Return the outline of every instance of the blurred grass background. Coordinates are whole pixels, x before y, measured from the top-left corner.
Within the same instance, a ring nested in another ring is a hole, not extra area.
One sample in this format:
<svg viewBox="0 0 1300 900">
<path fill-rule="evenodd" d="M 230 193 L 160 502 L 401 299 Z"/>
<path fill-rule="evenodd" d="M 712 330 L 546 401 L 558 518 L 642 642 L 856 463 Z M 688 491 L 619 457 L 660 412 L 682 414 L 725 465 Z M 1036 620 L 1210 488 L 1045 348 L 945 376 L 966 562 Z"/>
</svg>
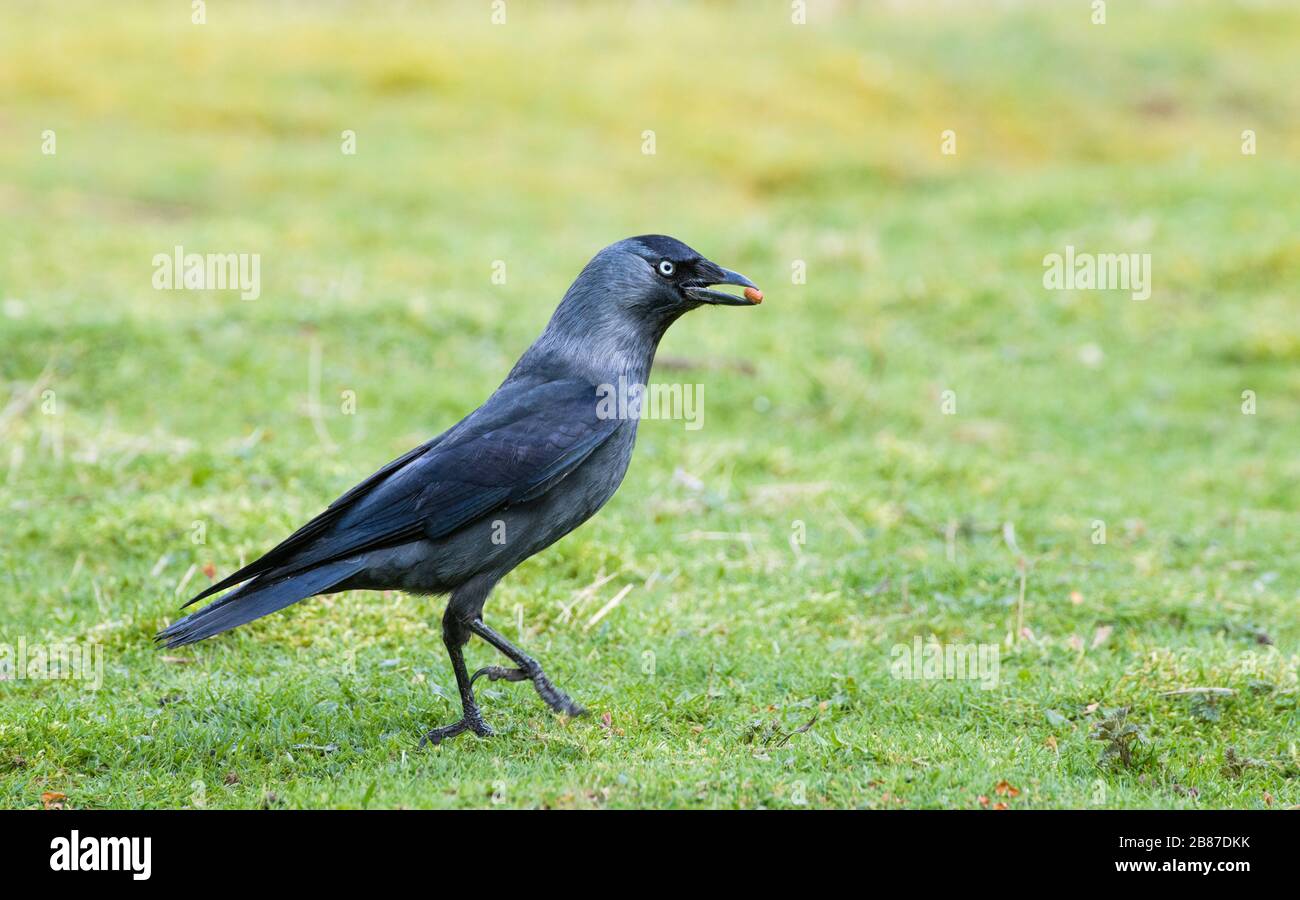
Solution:
<svg viewBox="0 0 1300 900">
<path fill-rule="evenodd" d="M 1297 502 L 1300 498 L 1300 254 L 1298 9 L 1283 3 L 1111 4 L 1103 26 L 1084 3 L 809 3 L 806 25 L 792 25 L 790 4 L 561 4 L 509 0 L 505 25 L 492 25 L 492 4 L 208 2 L 202 26 L 185 3 L 5 5 L 0 38 L 0 643 L 96 640 L 106 646 L 105 688 L 16 679 L 0 682 L 0 805 L 39 806 L 48 791 L 77 806 L 189 805 L 978 806 L 983 796 L 1015 806 L 1283 806 L 1297 804 Z M 415 738 L 459 713 L 437 626 L 442 603 L 390 594 L 321 598 L 169 658 L 148 641 L 193 588 L 264 550 L 378 465 L 454 423 L 494 389 L 590 255 L 609 242 L 641 232 L 669 233 L 761 283 L 770 299 L 759 310 L 700 310 L 668 333 L 655 378 L 704 385 L 705 428 L 647 421 L 626 485 L 597 519 L 505 580 L 487 608 L 594 715 L 562 724 L 525 687 L 486 689 L 484 712 L 501 736 L 414 753 Z M 1003 644 L 1000 688 L 890 678 L 890 647 L 918 636 Z M 1042 289 L 1043 256 L 1065 248 L 1152 254 L 1153 295 Z M 180 244 L 188 251 L 260 253 L 262 294 L 153 291 L 151 258 Z M 1124 706 L 1148 742 L 1132 767 L 1106 764 L 1095 724 Z M 1027 560 L 1025 629 L 1015 635 L 1019 573 L 1002 531 L 1008 521 Z M 1218 701 L 1161 695 L 1196 685 L 1233 689 Z M 627 584 L 623 603 L 589 629 L 591 615 Z M 356 392 L 357 415 L 341 414 L 341 392 Z M 1243 130 L 1257 132 L 1258 153 L 1242 155 Z M 956 132 L 957 154 L 939 152 L 944 130 Z"/>
</svg>

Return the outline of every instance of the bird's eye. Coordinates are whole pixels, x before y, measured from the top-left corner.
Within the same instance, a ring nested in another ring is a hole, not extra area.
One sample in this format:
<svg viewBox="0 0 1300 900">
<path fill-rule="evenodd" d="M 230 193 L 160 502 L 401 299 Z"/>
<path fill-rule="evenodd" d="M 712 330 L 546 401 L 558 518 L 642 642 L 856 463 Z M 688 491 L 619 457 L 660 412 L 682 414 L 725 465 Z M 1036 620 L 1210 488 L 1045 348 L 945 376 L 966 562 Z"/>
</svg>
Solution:
<svg viewBox="0 0 1300 900">
<path fill-rule="evenodd" d="M 659 273 L 665 277 L 670 276 L 675 272 L 675 265 L 670 261 L 665 259 L 659 262 L 658 267 Z"/>
</svg>

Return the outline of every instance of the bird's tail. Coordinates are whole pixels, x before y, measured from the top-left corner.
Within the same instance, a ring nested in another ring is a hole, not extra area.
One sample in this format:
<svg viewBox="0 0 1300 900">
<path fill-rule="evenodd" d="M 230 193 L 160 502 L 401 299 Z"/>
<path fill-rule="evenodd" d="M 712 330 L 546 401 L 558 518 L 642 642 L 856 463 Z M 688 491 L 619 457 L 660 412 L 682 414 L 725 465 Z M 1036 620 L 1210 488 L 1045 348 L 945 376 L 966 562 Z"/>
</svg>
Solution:
<svg viewBox="0 0 1300 900">
<path fill-rule="evenodd" d="M 354 558 L 325 564 L 307 571 L 280 578 L 257 577 L 203 608 L 178 620 L 155 636 L 155 640 L 164 642 L 170 648 L 193 643 L 216 635 L 283 608 L 302 599 L 326 591 L 362 569 L 365 563 L 360 559 Z"/>
</svg>

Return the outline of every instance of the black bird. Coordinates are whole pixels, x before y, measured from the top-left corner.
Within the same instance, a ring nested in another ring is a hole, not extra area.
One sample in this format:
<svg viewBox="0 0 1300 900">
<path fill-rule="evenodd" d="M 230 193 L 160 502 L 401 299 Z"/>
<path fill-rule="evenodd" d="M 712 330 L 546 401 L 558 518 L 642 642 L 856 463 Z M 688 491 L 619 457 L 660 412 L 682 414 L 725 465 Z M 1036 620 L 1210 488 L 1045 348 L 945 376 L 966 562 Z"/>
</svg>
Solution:
<svg viewBox="0 0 1300 900">
<path fill-rule="evenodd" d="M 584 710 L 550 682 L 537 662 L 482 621 L 483 606 L 493 586 L 519 563 L 565 536 L 598 511 L 615 493 L 627 470 L 636 436 L 638 405 L 629 402 L 625 419 L 610 414 L 610 386 L 646 384 L 659 341 L 677 317 L 704 304 L 753 305 L 763 294 L 744 276 L 721 267 L 672 237 L 648 235 L 623 240 L 599 251 L 569 288 L 545 329 L 486 403 L 449 430 L 379 469 L 265 555 L 203 591 L 185 605 L 234 586 L 231 592 L 161 631 L 156 638 L 172 648 L 211 637 L 311 596 L 348 590 L 402 590 L 420 594 L 451 594 L 441 625 L 464 709 L 460 722 L 429 731 L 421 741 L 439 742 L 469 729 L 481 737 L 494 733 L 480 715 L 471 689 L 475 679 L 531 680 L 541 698 L 555 711 L 577 716 Z M 516 667 L 487 666 L 468 676 L 461 649 L 475 633 L 509 658 Z M 742 286 L 743 295 L 709 289 L 718 285 Z"/>
</svg>

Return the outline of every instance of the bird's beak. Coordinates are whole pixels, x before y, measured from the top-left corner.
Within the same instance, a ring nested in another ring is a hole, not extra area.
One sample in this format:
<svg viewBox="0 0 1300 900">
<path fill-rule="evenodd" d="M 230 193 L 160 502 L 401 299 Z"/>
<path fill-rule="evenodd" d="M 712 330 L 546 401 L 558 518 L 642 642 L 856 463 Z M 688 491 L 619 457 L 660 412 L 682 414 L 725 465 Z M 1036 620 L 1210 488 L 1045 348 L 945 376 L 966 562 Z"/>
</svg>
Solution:
<svg viewBox="0 0 1300 900">
<path fill-rule="evenodd" d="M 750 279 L 736 272 L 709 263 L 702 267 L 702 278 L 684 289 L 688 297 L 699 302 L 720 305 L 751 306 L 762 302 L 763 293 Z M 732 285 L 744 287 L 744 293 L 740 295 L 708 289 L 716 285 Z"/>
</svg>

